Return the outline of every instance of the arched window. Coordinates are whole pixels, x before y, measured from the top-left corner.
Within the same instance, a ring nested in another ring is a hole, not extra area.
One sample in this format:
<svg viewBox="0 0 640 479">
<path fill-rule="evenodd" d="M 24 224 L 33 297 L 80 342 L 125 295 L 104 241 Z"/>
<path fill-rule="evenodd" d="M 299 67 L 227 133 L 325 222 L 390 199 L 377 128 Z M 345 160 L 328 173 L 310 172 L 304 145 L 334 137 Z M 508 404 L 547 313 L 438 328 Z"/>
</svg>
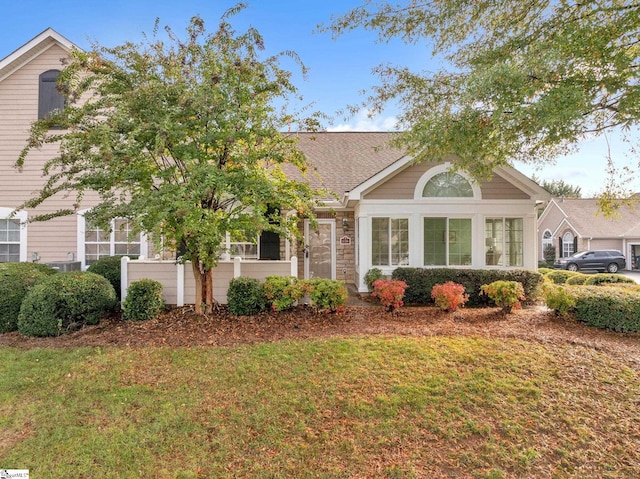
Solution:
<svg viewBox="0 0 640 479">
<path fill-rule="evenodd" d="M 553 247 L 553 240 L 551 231 L 547 229 L 547 230 L 544 231 L 542 238 L 542 252 L 544 253 L 545 249 L 549 247 Z"/>
<path fill-rule="evenodd" d="M 566 232 L 562 238 L 562 257 L 566 257 L 570 256 L 575 253 L 574 244 L 574 235 L 570 232 Z"/>
<path fill-rule="evenodd" d="M 424 187 L 422 194 L 423 197 L 450 198 L 472 198 L 474 195 L 472 185 L 462 175 L 452 172 L 447 171 L 435 175 L 429 179 Z"/>
<path fill-rule="evenodd" d="M 57 90 L 57 81 L 60 74 L 60 70 L 49 70 L 39 75 L 39 93 L 38 116 L 39 119 L 45 119 L 52 113 L 56 111 L 60 111 L 64 108 L 65 102 L 64 96 Z"/>
</svg>

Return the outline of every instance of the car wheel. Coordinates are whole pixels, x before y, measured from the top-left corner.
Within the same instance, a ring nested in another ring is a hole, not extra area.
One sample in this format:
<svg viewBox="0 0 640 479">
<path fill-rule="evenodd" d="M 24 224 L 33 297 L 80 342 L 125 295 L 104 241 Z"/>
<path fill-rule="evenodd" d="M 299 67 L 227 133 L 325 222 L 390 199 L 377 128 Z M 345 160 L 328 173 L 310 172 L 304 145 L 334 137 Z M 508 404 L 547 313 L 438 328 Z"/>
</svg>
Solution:
<svg viewBox="0 0 640 479">
<path fill-rule="evenodd" d="M 614 263 L 612 263 L 607 266 L 607 271 L 610 273 L 616 273 L 618 270 L 619 269 L 618 264 Z"/>
<path fill-rule="evenodd" d="M 578 271 L 578 267 L 575 263 L 571 263 L 567 265 L 567 270 L 574 272 Z"/>
</svg>

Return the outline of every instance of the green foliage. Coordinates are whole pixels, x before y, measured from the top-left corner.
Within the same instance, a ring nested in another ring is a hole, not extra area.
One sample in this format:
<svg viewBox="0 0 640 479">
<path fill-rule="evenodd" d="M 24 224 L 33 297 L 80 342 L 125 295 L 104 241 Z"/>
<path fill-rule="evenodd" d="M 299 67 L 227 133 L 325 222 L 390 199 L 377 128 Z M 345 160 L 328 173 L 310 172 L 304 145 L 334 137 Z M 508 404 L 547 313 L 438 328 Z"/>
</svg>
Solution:
<svg viewBox="0 0 640 479">
<path fill-rule="evenodd" d="M 575 198 L 581 198 L 581 187 L 571 185 L 562 180 L 540 180 L 534 175 L 530 178 L 538 183 L 554 197 Z M 554 256 L 555 254 L 555 247 L 551 244 L 546 246 L 554 249 Z M 546 253 L 544 258 L 547 259 Z"/>
<path fill-rule="evenodd" d="M 344 282 L 340 281 L 319 278 L 311 280 L 309 283 L 308 291 L 310 299 L 310 305 L 319 312 L 328 313 L 342 312 L 346 303 L 348 296 L 348 291 Z"/>
<path fill-rule="evenodd" d="M 547 264 L 553 265 L 554 262 L 556 257 L 556 247 L 550 244 L 546 244 L 543 250 L 543 256 Z"/>
<path fill-rule="evenodd" d="M 496 281 L 489 284 L 482 285 L 481 290 L 481 294 L 487 295 L 497 306 L 502 308 L 505 312 L 510 313 L 517 309 L 521 309 L 521 302 L 525 300 L 524 290 L 522 284 L 514 281 Z"/>
<path fill-rule="evenodd" d="M 23 301 L 18 318 L 18 330 L 23 334 L 29 336 L 57 336 L 79 328 L 84 325 L 97 324 L 101 316 L 113 309 L 117 302 L 116 296 L 112 286 L 104 277 L 93 273 L 76 271 L 56 274 L 43 279 L 30 290 Z"/>
<path fill-rule="evenodd" d="M 235 315 L 252 315 L 260 312 L 266 310 L 266 300 L 262 283 L 255 278 L 241 277 L 231 279 L 227 293 L 227 307 L 230 312 Z"/>
<path fill-rule="evenodd" d="M 637 87 L 640 77 L 640 50 L 637 43 L 637 33 L 640 29 L 640 3 L 627 1 L 551 2 L 544 0 L 467 1 L 451 0 L 419 2 L 366 1 L 334 20 L 328 28 L 335 36 L 360 27 L 378 32 L 382 42 L 397 38 L 409 43 L 425 41 L 433 47 L 433 53 L 449 61 L 449 66 L 437 71 L 415 73 L 402 66 L 382 65 L 376 70 L 382 82 L 364 103 L 376 113 L 390 100 L 405 106 L 398 120 L 410 126 L 398 139 L 416 158 L 430 161 L 456 155 L 456 165 L 478 177 L 488 177 L 494 168 L 518 160 L 534 163 L 544 163 L 568 151 L 586 135 L 599 135 L 616 128 L 633 133 L 640 119 L 640 91 Z"/>
<path fill-rule="evenodd" d="M 56 270 L 48 266 L 37 263 L 5 263 L 0 266 L 0 334 L 17 330 L 17 325 L 18 317 L 21 305 L 24 298 L 30 289 L 38 282 L 46 277 L 56 273 Z"/>
<path fill-rule="evenodd" d="M 135 231 L 145 231 L 155 241 L 181 251 L 183 261 L 192 260 L 196 285 L 196 310 L 213 305 L 210 272 L 218 260 L 227 231 L 239 238 L 251 239 L 264 230 L 287 236 L 298 235 L 298 215 L 267 215 L 270 205 L 314 220 L 315 199 L 327 194 L 313 189 L 306 180 L 284 174 L 286 169 L 306 173 L 306 157 L 296 148 L 297 136 L 285 133 L 289 130 L 312 131 L 318 123 L 317 114 L 306 117 L 287 108 L 288 100 L 300 97 L 291 80 L 292 74 L 279 66 L 284 55 L 306 71 L 296 54 L 290 51 L 274 55 L 265 55 L 263 37 L 253 28 L 238 33 L 229 22 L 231 15 L 245 8 L 242 4 L 223 17 L 215 33 L 207 34 L 202 18 L 192 17 L 184 39 L 170 29 L 144 37 L 141 44 L 128 43 L 112 48 L 97 45 L 90 51 L 72 50 L 69 63 L 60 75 L 59 85 L 68 100 L 64 109 L 50 118 L 33 124 L 28 145 L 22 152 L 17 166 L 25 164 L 30 150 L 44 144 L 58 144 L 60 153 L 44 165 L 47 181 L 38 196 L 27 201 L 18 208 L 36 208 L 60 192 L 75 191 L 78 203 L 87 191 L 96 192 L 100 203 L 84 216 L 93 224 L 106 228 L 114 217 L 127 218 Z M 31 218 L 37 221 L 75 212 L 62 210 Z"/>
<path fill-rule="evenodd" d="M 569 271 L 567 270 L 553 270 L 550 272 L 545 274 L 545 277 L 551 281 L 556 284 L 564 284 L 570 278 L 577 275 L 582 275 L 583 273 Z"/>
<path fill-rule="evenodd" d="M 91 264 L 87 269 L 87 271 L 103 276 L 111 283 L 116 293 L 118 300 L 120 300 L 121 294 L 121 256 L 113 256 L 111 257 L 106 257 L 99 259 Z"/>
<path fill-rule="evenodd" d="M 543 267 L 539 267 L 538 269 L 538 273 L 545 275 L 555 270 L 552 268 Z"/>
<path fill-rule="evenodd" d="M 489 304 L 489 299 L 485 296 L 480 295 L 481 286 L 498 280 L 513 281 L 522 283 L 527 300 L 532 301 L 538 298 L 543 281 L 543 277 L 540 273 L 526 270 L 485 270 L 438 268 L 397 268 L 392 274 L 392 278 L 401 280 L 406 282 L 408 286 L 404 300 L 408 304 L 427 304 L 432 303 L 431 292 L 434 285 L 450 281 L 462 285 L 469 296 L 469 301 L 465 304 L 470 307 L 485 306 Z"/>
<path fill-rule="evenodd" d="M 635 281 L 633 279 L 623 275 L 617 274 L 602 273 L 598 273 L 587 277 L 585 282 L 582 284 L 589 285 L 614 284 L 622 283 L 631 284 L 635 284 Z"/>
<path fill-rule="evenodd" d="M 432 289 L 431 296 L 437 306 L 443 310 L 453 312 L 464 305 L 469 300 L 469 295 L 465 293 L 464 286 L 450 281 L 441 284 L 436 284 Z"/>
<path fill-rule="evenodd" d="M 149 320 L 157 316 L 162 312 L 164 305 L 164 301 L 162 298 L 162 284 L 158 281 L 146 278 L 137 281 L 131 282 L 127 290 L 127 294 L 125 300 L 122 305 L 123 315 L 124 319 L 139 321 Z"/>
<path fill-rule="evenodd" d="M 543 293 L 545 298 L 545 302 L 548 307 L 556 312 L 556 313 L 564 316 L 573 311 L 575 307 L 576 301 L 572 295 L 568 293 L 566 288 L 562 285 L 558 285 L 549 282 L 543 285 Z"/>
<path fill-rule="evenodd" d="M 565 282 L 564 283 L 564 284 L 571 285 L 582 285 L 586 283 L 591 277 L 590 275 L 579 273 L 574 274 L 574 275 L 567 277 Z"/>
<path fill-rule="evenodd" d="M 574 286 L 568 292 L 575 300 L 574 312 L 577 319 L 584 322 L 589 326 L 623 332 L 640 332 L 640 294 L 637 290 L 613 286 Z"/>
<path fill-rule="evenodd" d="M 368 270 L 364 277 L 364 281 L 368 288 L 369 292 L 373 291 L 373 284 L 376 280 L 385 278 L 380 268 L 372 268 Z"/>
<path fill-rule="evenodd" d="M 278 312 L 292 308 L 299 300 L 303 298 L 306 291 L 304 284 L 293 277 L 273 276 L 267 277 L 263 286 L 264 291 L 264 295 L 270 308 L 274 311 Z"/>
<path fill-rule="evenodd" d="M 379 279 L 374 282 L 372 296 L 378 299 L 383 306 L 390 312 L 392 312 L 400 308 L 404 304 L 403 299 L 405 295 L 405 292 L 408 287 L 404 281 L 393 279 L 389 280 L 385 279 Z"/>
</svg>

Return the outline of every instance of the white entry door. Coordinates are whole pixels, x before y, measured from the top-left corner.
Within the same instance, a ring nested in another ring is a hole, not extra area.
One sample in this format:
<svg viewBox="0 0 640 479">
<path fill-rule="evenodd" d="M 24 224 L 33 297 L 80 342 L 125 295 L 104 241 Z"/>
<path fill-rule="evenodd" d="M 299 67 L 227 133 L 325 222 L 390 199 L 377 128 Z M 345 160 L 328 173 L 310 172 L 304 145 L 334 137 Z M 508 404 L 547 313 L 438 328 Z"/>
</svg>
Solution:
<svg viewBox="0 0 640 479">
<path fill-rule="evenodd" d="M 318 219 L 316 229 L 312 228 L 311 224 L 305 220 L 305 260 L 304 264 L 305 268 L 304 274 L 306 279 L 319 278 L 335 279 L 336 273 L 336 264 L 335 257 L 336 253 L 335 244 L 335 220 Z"/>
</svg>

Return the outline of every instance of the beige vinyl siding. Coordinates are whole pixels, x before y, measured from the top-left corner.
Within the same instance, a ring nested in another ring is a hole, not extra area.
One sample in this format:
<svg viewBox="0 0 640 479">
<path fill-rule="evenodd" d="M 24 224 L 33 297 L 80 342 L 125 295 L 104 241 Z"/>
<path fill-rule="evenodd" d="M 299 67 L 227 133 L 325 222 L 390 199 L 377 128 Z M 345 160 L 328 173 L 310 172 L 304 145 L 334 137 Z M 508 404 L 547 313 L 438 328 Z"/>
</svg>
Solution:
<svg viewBox="0 0 640 479">
<path fill-rule="evenodd" d="M 540 239 L 547 228 L 549 230 L 553 233 L 555 230 L 565 218 L 564 214 L 560 210 L 556 205 L 552 204 L 545 212 L 545 216 L 539 225 L 539 229 Z"/>
<path fill-rule="evenodd" d="M 624 251 L 622 239 L 592 239 L 588 248 L 592 250 L 600 250 L 604 249 L 609 250 L 618 250 L 622 252 L 626 255 L 627 253 Z M 587 249 L 587 245 L 585 243 L 585 248 L 580 249 Z M 585 239 L 582 240 L 586 243 Z"/>
<path fill-rule="evenodd" d="M 128 272 L 128 284 L 146 278 L 151 278 L 162 283 L 163 287 L 162 293 L 164 301 L 168 304 L 176 304 L 177 296 L 177 269 L 175 263 L 157 263 L 159 262 L 149 263 L 154 266 L 151 270 L 148 263 L 142 262 L 127 262 Z M 152 275 L 148 274 L 152 270 Z"/>
<path fill-rule="evenodd" d="M 413 199 L 416 186 L 421 177 L 430 169 L 437 165 L 437 163 L 420 163 L 422 164 L 411 165 L 364 195 L 364 199 L 370 200 L 375 199 Z M 483 181 L 480 184 L 482 195 L 482 199 L 496 200 L 509 199 L 530 199 L 529 195 L 520 190 L 508 181 L 495 174 L 491 180 Z"/>
</svg>

